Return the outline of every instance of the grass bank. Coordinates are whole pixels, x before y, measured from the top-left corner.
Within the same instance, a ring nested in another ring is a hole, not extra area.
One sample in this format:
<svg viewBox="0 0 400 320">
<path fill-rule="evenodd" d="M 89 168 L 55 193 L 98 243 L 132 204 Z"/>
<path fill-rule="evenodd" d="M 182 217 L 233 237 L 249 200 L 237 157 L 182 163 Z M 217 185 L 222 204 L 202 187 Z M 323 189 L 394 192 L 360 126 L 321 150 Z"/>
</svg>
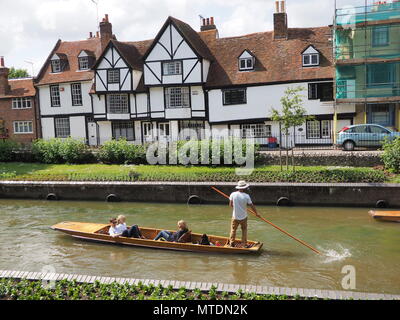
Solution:
<svg viewBox="0 0 400 320">
<path fill-rule="evenodd" d="M 75 165 L 55 165 L 32 163 L 0 163 L 0 180 L 31 181 L 150 181 L 197 182 L 209 181 L 218 182 L 235 182 L 239 179 L 234 167 L 203 167 L 199 166 L 187 167 L 182 166 L 120 165 L 91 164 Z M 243 177 L 250 182 L 287 182 L 310 183 L 351 183 L 377 183 L 393 181 L 398 176 L 388 175 L 383 171 L 370 168 L 330 167 L 297 167 L 295 171 L 280 171 L 280 166 L 264 166 L 255 168 L 251 174 Z"/>
<path fill-rule="evenodd" d="M 37 281 L 6 279 L 0 279 L 0 300 L 320 300 L 316 298 L 310 299 L 307 298 L 272 295 L 260 295 L 239 291 L 235 294 L 231 294 L 226 292 L 218 293 L 214 287 L 207 292 L 203 292 L 199 289 L 191 290 L 184 288 L 175 291 L 171 286 L 167 287 L 150 285 L 145 285 L 141 283 L 134 285 L 114 283 L 110 284 L 102 284 L 98 282 L 91 284 L 84 283 L 84 284 L 73 281 L 62 280 L 55 283 L 54 288 L 46 288 L 41 281 Z"/>
</svg>

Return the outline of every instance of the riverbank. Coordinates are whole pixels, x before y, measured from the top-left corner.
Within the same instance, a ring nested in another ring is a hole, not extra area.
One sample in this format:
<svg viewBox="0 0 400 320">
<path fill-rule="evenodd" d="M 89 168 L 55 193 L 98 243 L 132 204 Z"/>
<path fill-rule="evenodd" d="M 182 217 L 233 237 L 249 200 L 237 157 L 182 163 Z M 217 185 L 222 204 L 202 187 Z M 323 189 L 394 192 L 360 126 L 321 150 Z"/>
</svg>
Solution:
<svg viewBox="0 0 400 320">
<path fill-rule="evenodd" d="M 98 182 L 105 181 L 121 181 L 128 182 L 141 181 L 145 182 L 154 181 L 185 182 L 205 182 L 209 181 L 222 182 L 236 182 L 241 178 L 234 167 L 181 166 L 123 165 L 87 164 L 81 165 L 53 165 L 33 163 L 0 163 L 0 180 L 17 181 L 94 181 Z M 243 178 L 250 182 L 279 183 L 293 182 L 298 183 L 391 183 L 400 182 L 400 177 L 396 175 L 391 175 L 379 168 L 312 166 L 299 166 L 294 169 L 281 171 L 281 166 L 259 166 Z"/>
<path fill-rule="evenodd" d="M 287 288 L 206 283 L 159 280 L 123 278 L 116 278 L 96 276 L 30 272 L 12 271 L 0 271 L 0 300 L 136 300 L 319 300 L 323 299 L 372 300 L 400 300 L 400 295 L 387 295 L 356 292 Z"/>
</svg>

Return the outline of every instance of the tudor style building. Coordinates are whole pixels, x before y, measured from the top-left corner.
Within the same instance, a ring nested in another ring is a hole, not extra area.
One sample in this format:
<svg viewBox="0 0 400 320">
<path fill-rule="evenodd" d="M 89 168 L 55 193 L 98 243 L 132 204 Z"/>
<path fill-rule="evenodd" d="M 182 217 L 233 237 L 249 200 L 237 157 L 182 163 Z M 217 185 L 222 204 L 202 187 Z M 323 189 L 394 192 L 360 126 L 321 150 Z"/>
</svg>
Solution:
<svg viewBox="0 0 400 320">
<path fill-rule="evenodd" d="M 335 131 L 346 125 L 352 124 L 355 113 L 355 105 L 351 103 L 335 104 L 333 95 L 334 67 L 332 53 L 332 31 L 330 27 L 307 28 L 288 28 L 284 1 L 277 2 L 274 17 L 274 30 L 236 37 L 220 38 L 213 18 L 204 20 L 199 33 L 187 24 L 173 17 L 168 18 L 154 40 L 131 42 L 117 41 L 107 16 L 100 25 L 100 34 L 85 41 L 69 42 L 58 42 L 40 73 L 37 86 L 39 90 L 41 117 L 44 138 L 70 136 L 84 139 L 91 145 L 100 145 L 109 140 L 123 138 L 138 144 L 160 140 L 179 140 L 188 138 L 182 129 L 191 129 L 201 138 L 228 136 L 253 137 L 261 144 L 267 144 L 269 137 L 282 138 L 278 123 L 271 121 L 272 108 L 279 109 L 281 98 L 288 87 L 302 87 L 305 107 L 309 115 L 313 115 L 316 120 L 308 122 L 291 134 L 295 144 L 332 144 Z"/>
<path fill-rule="evenodd" d="M 0 56 L 0 139 L 8 139 L 25 144 L 29 144 L 40 136 L 40 124 L 38 127 L 37 122 L 36 93 L 33 82 L 33 79 L 8 79 L 9 73 L 9 69 L 5 67 L 4 58 Z"/>
</svg>

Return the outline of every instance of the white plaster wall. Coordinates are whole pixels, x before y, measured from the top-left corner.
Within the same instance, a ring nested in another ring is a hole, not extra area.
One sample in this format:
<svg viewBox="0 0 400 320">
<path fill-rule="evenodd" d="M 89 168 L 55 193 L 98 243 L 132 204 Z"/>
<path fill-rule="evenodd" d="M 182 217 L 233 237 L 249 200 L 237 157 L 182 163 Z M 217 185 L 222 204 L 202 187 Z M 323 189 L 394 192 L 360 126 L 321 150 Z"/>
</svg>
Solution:
<svg viewBox="0 0 400 320">
<path fill-rule="evenodd" d="M 148 97 L 146 93 L 142 93 L 144 94 L 138 94 L 136 95 L 136 99 L 137 113 L 147 113 L 148 111 Z"/>
<path fill-rule="evenodd" d="M 99 130 L 99 140 L 101 145 L 110 140 L 112 140 L 112 130 L 111 121 L 101 121 L 103 122 L 98 122 Z"/>
<path fill-rule="evenodd" d="M 208 77 L 210 65 L 210 61 L 209 61 L 205 59 L 203 61 L 203 81 L 206 82 Z"/>
<path fill-rule="evenodd" d="M 55 137 L 54 118 L 50 117 L 52 118 L 42 118 L 41 121 L 42 131 L 42 135 L 43 139 L 50 139 Z"/>
<path fill-rule="evenodd" d="M 151 112 L 164 111 L 164 89 L 161 87 L 152 87 L 154 88 L 150 88 L 150 100 Z"/>
<path fill-rule="evenodd" d="M 161 74 L 161 63 L 159 62 L 149 62 L 144 65 L 144 76 L 145 84 L 148 85 L 153 85 L 160 84 L 160 81 L 157 79 L 162 79 Z"/>
<path fill-rule="evenodd" d="M 191 109 L 189 108 L 177 108 L 175 109 L 165 109 L 166 119 L 190 119 L 191 117 Z"/>
<path fill-rule="evenodd" d="M 183 62 L 184 80 L 186 77 L 185 83 L 199 83 L 201 82 L 201 78 L 202 70 L 200 61 L 195 67 L 194 66 L 197 60 L 184 60 Z M 192 71 L 193 66 L 194 68 Z"/>
<path fill-rule="evenodd" d="M 203 88 L 200 86 L 192 86 L 191 89 L 191 103 L 192 110 L 197 111 L 204 111 L 205 109 L 205 100 Z"/>
<path fill-rule="evenodd" d="M 85 118 L 84 116 L 81 116 L 77 117 L 70 117 L 70 123 L 71 137 L 77 139 L 82 139 L 86 140 L 86 125 Z"/>
<path fill-rule="evenodd" d="M 105 95 L 99 95 L 101 96 L 95 95 L 92 96 L 93 106 L 93 110 L 94 114 L 106 114 L 105 99 Z"/>
</svg>

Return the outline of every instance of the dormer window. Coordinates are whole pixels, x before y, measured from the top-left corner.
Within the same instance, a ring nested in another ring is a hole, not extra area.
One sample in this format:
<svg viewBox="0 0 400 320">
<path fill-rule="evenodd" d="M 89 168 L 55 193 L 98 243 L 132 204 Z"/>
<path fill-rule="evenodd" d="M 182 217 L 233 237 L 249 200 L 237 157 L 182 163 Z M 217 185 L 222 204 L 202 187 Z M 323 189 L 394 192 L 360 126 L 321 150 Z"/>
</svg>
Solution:
<svg viewBox="0 0 400 320">
<path fill-rule="evenodd" d="M 163 74 L 164 76 L 177 75 L 181 75 L 182 73 L 182 62 L 180 61 L 174 61 L 170 62 L 164 62 L 163 65 Z"/>
<path fill-rule="evenodd" d="M 254 70 L 255 64 L 255 57 L 250 51 L 246 50 L 239 56 L 239 70 L 242 71 L 249 71 Z"/>
<path fill-rule="evenodd" d="M 92 66 L 95 60 L 95 57 L 93 53 L 89 51 L 85 50 L 83 50 L 78 56 L 78 60 L 79 70 L 89 70 Z"/>
<path fill-rule="evenodd" d="M 68 60 L 66 55 L 64 54 L 54 54 L 54 55 L 51 60 L 51 72 L 54 73 L 58 73 L 63 72 L 66 68 L 68 64 Z"/>
<path fill-rule="evenodd" d="M 313 46 L 309 46 L 302 54 L 302 59 L 303 67 L 318 66 L 319 66 L 320 62 L 320 52 Z"/>
</svg>

